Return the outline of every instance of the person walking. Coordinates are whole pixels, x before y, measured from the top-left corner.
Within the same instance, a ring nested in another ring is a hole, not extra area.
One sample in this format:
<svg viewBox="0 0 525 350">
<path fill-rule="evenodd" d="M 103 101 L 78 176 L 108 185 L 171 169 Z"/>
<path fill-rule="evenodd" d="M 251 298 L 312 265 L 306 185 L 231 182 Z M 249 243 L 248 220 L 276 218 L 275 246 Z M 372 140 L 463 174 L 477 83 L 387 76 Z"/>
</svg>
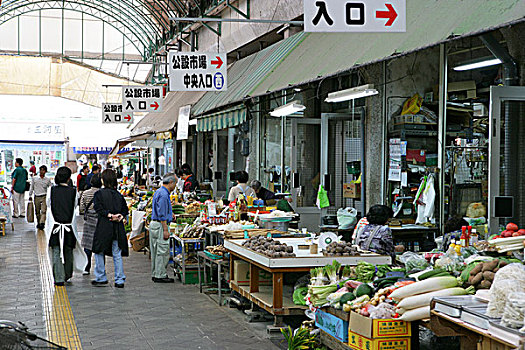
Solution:
<svg viewBox="0 0 525 350">
<path fill-rule="evenodd" d="M 12 174 L 12 186 L 11 190 L 13 199 L 13 218 L 19 218 L 17 217 L 25 218 L 25 200 L 24 200 L 28 177 L 28 173 L 22 166 L 24 161 L 20 158 L 16 158 L 15 163 L 15 169 Z"/>
<path fill-rule="evenodd" d="M 88 262 L 82 275 L 90 275 L 92 255 L 93 239 L 98 219 L 98 215 L 94 208 L 94 195 L 102 186 L 101 178 L 100 174 L 95 174 L 91 179 L 91 188 L 84 192 L 80 201 L 79 211 L 81 215 L 84 215 L 83 235 L 82 236 L 81 244 L 87 256 Z"/>
<path fill-rule="evenodd" d="M 56 286 L 63 286 L 73 275 L 74 270 L 78 270 L 82 271 L 87 263 L 87 258 L 80 245 L 80 238 L 76 226 L 76 222 L 75 209 L 77 205 L 77 197 L 75 188 L 68 185 L 72 173 L 70 169 L 66 167 L 60 167 L 57 171 L 55 178 L 56 185 L 49 189 L 47 197 L 47 205 L 49 209 L 47 213 L 46 227 L 45 231 L 51 253 L 51 258 L 53 269 L 54 282 Z"/>
<path fill-rule="evenodd" d="M 36 168 L 35 163 L 34 161 L 30 161 L 31 168 L 30 166 L 29 172 L 31 176 L 31 177 L 36 176 L 37 172 Z"/>
<path fill-rule="evenodd" d="M 94 194 L 94 208 L 98 216 L 98 220 L 94 234 L 92 251 L 95 255 L 95 278 L 91 283 L 95 286 L 100 286 L 108 284 L 104 259 L 105 255 L 113 257 L 115 276 L 115 282 L 114 287 L 123 289 L 126 277 L 124 273 L 122 256 L 129 256 L 128 243 L 124 226 L 128 212 L 128 208 L 125 199 L 117 190 L 117 179 L 115 171 L 107 169 L 103 171 L 101 176 L 103 187 Z"/>
<path fill-rule="evenodd" d="M 53 185 L 50 179 L 46 177 L 47 169 L 45 165 L 39 166 L 39 176 L 35 176 L 31 178 L 31 183 L 29 191 L 29 200 L 31 200 L 34 193 L 34 204 L 36 217 L 37 229 L 43 230 L 45 226 L 47 207 L 46 199 L 48 189 Z"/>
<path fill-rule="evenodd" d="M 170 193 L 176 188 L 176 176 L 172 173 L 167 173 L 163 179 L 163 185 L 155 193 L 152 199 L 152 219 L 149 230 L 152 271 L 152 281 L 156 283 L 174 283 L 174 279 L 168 278 L 167 269 L 169 261 L 170 248 L 169 243 L 169 224 L 174 218 L 170 198 Z"/>
<path fill-rule="evenodd" d="M 87 185 L 87 189 L 91 188 L 91 184 L 90 183 L 91 179 L 94 174 L 100 173 L 100 167 L 97 165 L 93 165 L 91 173 L 88 174 L 86 180 Z"/>
</svg>

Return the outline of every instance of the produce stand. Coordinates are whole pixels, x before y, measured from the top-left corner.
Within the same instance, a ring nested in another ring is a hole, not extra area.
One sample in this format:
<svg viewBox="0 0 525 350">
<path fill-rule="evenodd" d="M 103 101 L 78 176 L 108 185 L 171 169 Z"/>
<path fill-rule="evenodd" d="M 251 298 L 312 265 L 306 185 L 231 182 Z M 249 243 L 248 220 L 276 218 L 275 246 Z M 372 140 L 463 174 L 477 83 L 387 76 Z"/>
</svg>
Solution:
<svg viewBox="0 0 525 350">
<path fill-rule="evenodd" d="M 197 252 L 198 266 L 198 271 L 199 287 L 200 293 L 203 293 L 203 286 L 206 286 L 210 285 L 208 278 L 207 268 L 209 268 L 210 274 L 210 278 L 213 273 L 213 266 L 216 265 L 217 267 L 217 288 L 218 302 L 219 306 L 223 306 L 223 286 L 222 282 L 224 273 L 226 272 L 229 267 L 229 261 L 222 259 L 214 259 L 208 255 L 203 251 Z M 201 276 L 201 266 L 204 272 L 204 280 Z M 210 297 L 212 296 L 208 293 L 207 293 Z"/>
<path fill-rule="evenodd" d="M 188 264 L 187 260 L 191 257 L 192 254 L 197 252 L 203 249 L 204 243 L 204 239 L 185 239 L 180 237 L 176 235 L 170 235 L 171 245 L 175 252 L 177 247 L 180 247 L 181 251 L 180 256 L 181 256 L 180 261 L 174 257 L 173 261 L 174 263 L 173 267 L 174 275 L 179 277 L 182 283 L 186 285 L 187 279 L 187 270 L 198 270 L 198 263 Z"/>
<path fill-rule="evenodd" d="M 282 317 L 289 315 L 302 315 L 307 307 L 295 305 L 291 299 L 283 297 L 284 273 L 309 272 L 312 267 L 323 266 L 337 260 L 343 265 L 356 265 L 358 261 L 363 260 L 376 264 L 391 264 L 391 258 L 387 256 L 381 256 L 373 253 L 356 256 L 342 257 L 327 257 L 320 254 L 310 254 L 310 252 L 301 252 L 297 246 L 305 243 L 305 238 L 280 238 L 280 242 L 293 246 L 297 257 L 291 258 L 270 258 L 241 246 L 245 239 L 225 239 L 224 246 L 230 253 L 230 274 L 231 278 L 230 285 L 232 289 L 274 316 L 274 326 L 280 326 L 282 322 Z M 234 280 L 235 272 L 235 260 L 241 260 L 249 264 L 250 275 L 249 286 L 238 285 Z M 259 282 L 259 270 L 264 270 L 271 275 L 271 286 L 261 286 Z"/>
</svg>

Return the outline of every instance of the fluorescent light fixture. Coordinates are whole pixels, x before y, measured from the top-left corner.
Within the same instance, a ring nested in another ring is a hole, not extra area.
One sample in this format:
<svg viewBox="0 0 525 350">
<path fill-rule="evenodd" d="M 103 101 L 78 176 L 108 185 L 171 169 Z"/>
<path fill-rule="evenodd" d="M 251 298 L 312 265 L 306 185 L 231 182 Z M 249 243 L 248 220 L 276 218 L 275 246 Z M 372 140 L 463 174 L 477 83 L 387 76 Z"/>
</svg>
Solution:
<svg viewBox="0 0 525 350">
<path fill-rule="evenodd" d="M 270 112 L 271 117 L 279 117 L 288 116 L 298 112 L 300 112 L 306 109 L 307 108 L 303 105 L 298 102 L 300 101 L 293 101 L 277 108 Z"/>
<path fill-rule="evenodd" d="M 458 71 L 463 71 L 477 69 L 501 64 L 502 62 L 501 60 L 493 57 L 483 57 L 483 58 L 466 62 L 457 66 L 453 68 L 453 70 Z"/>
<path fill-rule="evenodd" d="M 325 102 L 332 103 L 347 101 L 369 96 L 378 95 L 378 90 L 374 89 L 372 84 L 364 85 L 348 89 L 335 92 L 329 93 L 327 99 L 326 97 Z"/>
</svg>

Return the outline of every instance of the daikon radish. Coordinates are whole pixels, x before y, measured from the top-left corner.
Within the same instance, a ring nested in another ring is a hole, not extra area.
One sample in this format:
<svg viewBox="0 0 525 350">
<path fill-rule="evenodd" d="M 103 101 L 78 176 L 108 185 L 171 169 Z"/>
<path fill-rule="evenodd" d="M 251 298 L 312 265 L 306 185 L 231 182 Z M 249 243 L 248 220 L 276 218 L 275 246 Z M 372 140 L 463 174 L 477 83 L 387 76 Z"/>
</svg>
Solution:
<svg viewBox="0 0 525 350">
<path fill-rule="evenodd" d="M 399 307 L 395 309 L 398 314 L 400 315 L 404 314 L 407 310 L 403 308 L 399 308 Z"/>
<path fill-rule="evenodd" d="M 413 295 L 421 294 L 444 289 L 452 288 L 458 286 L 458 281 L 456 277 L 443 276 L 445 277 L 437 277 L 431 278 L 411 284 L 401 287 L 392 292 L 389 296 L 391 299 L 400 300 Z"/>
<path fill-rule="evenodd" d="M 397 306 L 400 308 L 403 308 L 407 310 L 418 308 L 425 306 L 429 306 L 432 298 L 442 296 L 446 296 L 465 295 L 474 292 L 474 288 L 468 290 L 458 287 L 453 288 L 449 288 L 426 293 L 422 294 L 415 295 L 402 299 Z"/>
<path fill-rule="evenodd" d="M 408 310 L 399 317 L 399 320 L 405 321 L 409 322 L 414 321 L 430 318 L 430 306 L 425 306 L 427 307 L 415 308 L 417 309 Z"/>
</svg>

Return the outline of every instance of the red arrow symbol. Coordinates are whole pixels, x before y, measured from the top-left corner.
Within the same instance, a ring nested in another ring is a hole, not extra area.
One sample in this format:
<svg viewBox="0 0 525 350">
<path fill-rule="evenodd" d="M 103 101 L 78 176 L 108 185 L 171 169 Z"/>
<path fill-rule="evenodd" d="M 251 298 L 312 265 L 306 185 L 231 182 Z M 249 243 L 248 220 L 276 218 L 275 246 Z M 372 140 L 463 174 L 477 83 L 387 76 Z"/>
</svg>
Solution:
<svg viewBox="0 0 525 350">
<path fill-rule="evenodd" d="M 388 10 L 389 11 L 376 11 L 376 18 L 381 19 L 388 19 L 388 20 L 385 24 L 385 26 L 392 26 L 392 25 L 398 16 L 398 15 L 394 8 L 391 4 L 385 4 Z"/>
<path fill-rule="evenodd" d="M 156 101 L 149 106 L 152 108 L 154 108 L 155 112 L 159 107 L 159 103 L 158 105 L 157 101 Z"/>
<path fill-rule="evenodd" d="M 212 65 L 216 65 L 216 69 L 220 69 L 224 62 L 222 60 L 219 56 L 216 56 L 216 59 L 218 60 L 212 60 L 211 63 Z"/>
<path fill-rule="evenodd" d="M 130 122 L 132 117 L 128 114 L 128 115 L 125 116 L 124 119 L 129 122 Z"/>
</svg>

